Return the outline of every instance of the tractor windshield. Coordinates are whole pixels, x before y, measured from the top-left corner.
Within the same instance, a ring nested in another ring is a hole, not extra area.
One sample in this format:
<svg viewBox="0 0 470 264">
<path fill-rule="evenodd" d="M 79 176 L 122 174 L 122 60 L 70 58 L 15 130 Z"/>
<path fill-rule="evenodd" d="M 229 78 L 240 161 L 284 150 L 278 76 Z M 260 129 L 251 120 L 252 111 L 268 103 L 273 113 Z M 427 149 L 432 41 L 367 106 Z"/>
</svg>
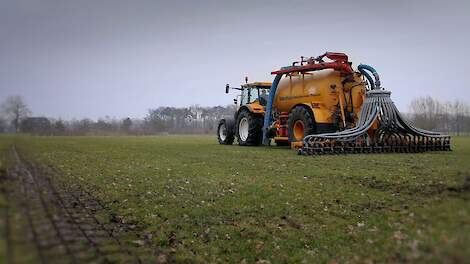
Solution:
<svg viewBox="0 0 470 264">
<path fill-rule="evenodd" d="M 253 88 L 243 88 L 240 97 L 240 106 L 246 104 L 252 103 L 258 100 L 260 104 L 264 106 L 266 105 L 268 100 L 269 90 L 268 88 L 263 88 L 257 87 Z"/>
</svg>

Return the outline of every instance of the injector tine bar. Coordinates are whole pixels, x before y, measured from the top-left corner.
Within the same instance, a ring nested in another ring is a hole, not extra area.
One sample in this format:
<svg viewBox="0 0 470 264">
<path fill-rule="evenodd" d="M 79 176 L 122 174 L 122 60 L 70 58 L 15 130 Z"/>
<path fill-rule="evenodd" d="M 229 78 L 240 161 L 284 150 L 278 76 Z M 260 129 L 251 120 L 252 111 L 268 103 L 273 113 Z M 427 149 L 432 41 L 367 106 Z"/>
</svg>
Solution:
<svg viewBox="0 0 470 264">
<path fill-rule="evenodd" d="M 450 151 L 450 136 L 435 132 L 416 128 L 411 125 L 403 118 L 390 97 L 391 92 L 383 90 L 375 89 L 367 92 L 365 101 L 362 106 L 359 118 L 354 128 L 338 132 L 308 135 L 304 139 L 303 147 L 299 150 L 299 154 L 315 155 L 328 154 L 359 153 L 404 152 L 445 151 Z"/>
</svg>

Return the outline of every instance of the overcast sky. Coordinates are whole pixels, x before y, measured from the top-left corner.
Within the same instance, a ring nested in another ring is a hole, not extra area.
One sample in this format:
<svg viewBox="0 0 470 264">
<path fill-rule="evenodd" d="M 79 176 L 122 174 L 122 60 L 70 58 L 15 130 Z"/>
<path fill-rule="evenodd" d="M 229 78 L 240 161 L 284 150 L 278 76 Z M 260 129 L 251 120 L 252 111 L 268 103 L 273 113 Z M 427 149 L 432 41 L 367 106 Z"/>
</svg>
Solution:
<svg viewBox="0 0 470 264">
<path fill-rule="evenodd" d="M 160 106 L 186 106 L 194 104 L 209 106 L 230 104 L 234 96 L 223 93 L 225 84 L 239 85 L 247 74 L 251 81 L 272 81 L 270 72 L 286 65 L 302 56 L 316 56 L 328 51 L 347 52 L 355 66 L 362 62 L 374 66 L 380 73 L 383 86 L 392 92 L 392 97 L 401 111 L 406 111 L 412 98 L 429 95 L 444 100 L 470 100 L 470 76 L 468 64 L 470 60 L 470 1 L 312 1 L 240 1 L 74 0 L 0 0 L 0 101 L 11 95 L 22 95 L 35 115 L 67 119 L 89 117 L 144 117 L 148 109 Z"/>
</svg>

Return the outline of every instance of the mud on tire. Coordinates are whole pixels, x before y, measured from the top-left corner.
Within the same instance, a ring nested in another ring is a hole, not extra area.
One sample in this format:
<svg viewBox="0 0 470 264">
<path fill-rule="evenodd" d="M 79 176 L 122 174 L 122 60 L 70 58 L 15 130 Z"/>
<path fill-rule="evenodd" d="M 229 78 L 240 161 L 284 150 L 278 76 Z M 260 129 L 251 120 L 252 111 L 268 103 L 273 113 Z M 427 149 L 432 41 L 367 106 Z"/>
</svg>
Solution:
<svg viewBox="0 0 470 264">
<path fill-rule="evenodd" d="M 239 145 L 246 146 L 255 146 L 260 144 L 262 140 L 262 133 L 263 119 L 261 115 L 256 115 L 252 113 L 245 109 L 238 114 L 236 130 L 236 134 L 238 141 Z"/>
</svg>

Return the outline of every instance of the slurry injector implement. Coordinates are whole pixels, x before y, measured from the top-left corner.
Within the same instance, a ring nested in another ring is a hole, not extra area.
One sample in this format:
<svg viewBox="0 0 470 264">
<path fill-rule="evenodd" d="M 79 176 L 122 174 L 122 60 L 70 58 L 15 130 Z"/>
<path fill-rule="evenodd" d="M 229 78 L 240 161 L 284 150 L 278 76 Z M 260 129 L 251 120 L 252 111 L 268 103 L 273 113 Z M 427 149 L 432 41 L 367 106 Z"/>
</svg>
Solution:
<svg viewBox="0 0 470 264">
<path fill-rule="evenodd" d="M 246 83 L 240 87 L 231 87 L 226 84 L 226 94 L 231 88 L 242 91 L 234 101 L 238 108 L 233 117 L 220 120 L 217 132 L 219 144 L 232 144 L 237 137 L 239 145 L 268 145 L 273 141 L 278 145 L 289 145 L 300 153 L 312 155 L 319 154 L 384 152 L 413 152 L 450 150 L 450 136 L 413 127 L 403 118 L 390 98 L 391 93 L 381 87 L 379 76 L 373 67 L 361 63 L 355 72 L 346 54 L 328 52 L 320 56 L 307 58 L 301 57 L 301 60 L 271 73 L 275 76 L 273 83 L 258 82 Z"/>
</svg>

